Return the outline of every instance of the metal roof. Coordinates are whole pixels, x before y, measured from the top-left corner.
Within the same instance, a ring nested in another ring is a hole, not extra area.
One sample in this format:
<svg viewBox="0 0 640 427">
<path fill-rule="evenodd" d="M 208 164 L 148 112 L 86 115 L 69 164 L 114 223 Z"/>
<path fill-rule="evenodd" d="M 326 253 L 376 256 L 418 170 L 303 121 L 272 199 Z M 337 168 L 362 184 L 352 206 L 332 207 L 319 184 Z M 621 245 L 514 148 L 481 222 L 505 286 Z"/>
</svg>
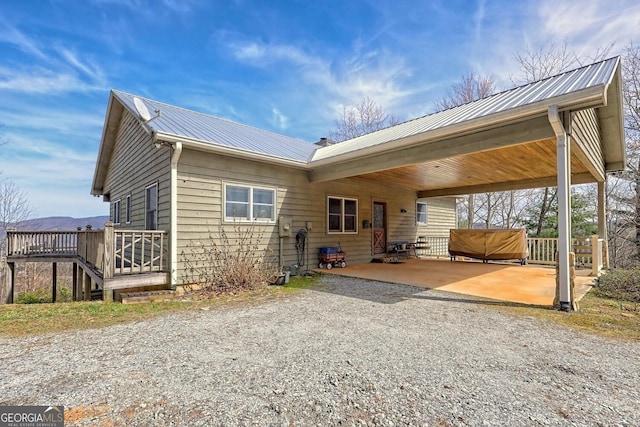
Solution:
<svg viewBox="0 0 640 427">
<path fill-rule="evenodd" d="M 446 128 L 461 124 L 470 125 L 475 121 L 485 123 L 492 118 L 507 116 L 512 119 L 514 110 L 529 110 L 534 107 L 553 105 L 569 95 L 600 87 L 605 87 L 613 80 L 620 57 L 614 57 L 542 80 L 511 89 L 476 101 L 425 116 L 333 145 L 318 149 L 313 156 L 312 161 L 328 160 L 337 156 L 353 154 L 387 143 L 405 138 L 436 131 L 443 132 Z"/>
<path fill-rule="evenodd" d="M 153 111 L 160 110 L 161 116 L 146 123 L 147 127 L 152 131 L 157 133 L 192 139 L 213 146 L 224 147 L 303 163 L 307 162 L 318 146 L 304 141 L 216 117 L 167 104 L 121 91 L 113 90 L 113 95 L 134 114 L 139 116 L 133 102 L 136 97 L 142 100 L 153 117 Z"/>
</svg>

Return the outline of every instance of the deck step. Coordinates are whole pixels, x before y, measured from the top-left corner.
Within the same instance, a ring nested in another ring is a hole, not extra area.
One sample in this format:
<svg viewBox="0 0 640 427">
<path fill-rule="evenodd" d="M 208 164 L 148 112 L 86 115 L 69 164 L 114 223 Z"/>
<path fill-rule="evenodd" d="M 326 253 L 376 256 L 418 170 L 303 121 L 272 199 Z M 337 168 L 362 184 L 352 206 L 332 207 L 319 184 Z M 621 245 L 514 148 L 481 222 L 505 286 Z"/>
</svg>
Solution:
<svg viewBox="0 0 640 427">
<path fill-rule="evenodd" d="M 175 299 L 175 291 L 171 290 L 158 290 L 154 291 L 147 291 L 139 292 L 121 293 L 120 295 L 122 304 L 131 304 L 151 302 L 160 301 L 169 301 Z"/>
</svg>

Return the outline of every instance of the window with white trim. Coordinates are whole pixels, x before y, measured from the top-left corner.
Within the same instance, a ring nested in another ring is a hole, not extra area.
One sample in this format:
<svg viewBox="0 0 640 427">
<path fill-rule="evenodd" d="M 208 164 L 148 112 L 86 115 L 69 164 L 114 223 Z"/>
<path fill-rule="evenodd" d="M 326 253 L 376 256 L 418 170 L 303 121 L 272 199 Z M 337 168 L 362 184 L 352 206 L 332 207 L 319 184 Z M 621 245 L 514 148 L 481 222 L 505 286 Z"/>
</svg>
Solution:
<svg viewBox="0 0 640 427">
<path fill-rule="evenodd" d="M 127 195 L 126 199 L 125 208 L 125 218 L 126 224 L 130 224 L 131 220 L 131 195 Z"/>
<path fill-rule="evenodd" d="M 121 203 L 120 199 L 113 202 L 113 211 L 112 220 L 114 224 L 120 224 L 120 216 L 121 212 L 120 211 L 121 207 Z"/>
<path fill-rule="evenodd" d="M 145 229 L 150 230 L 157 230 L 158 224 L 158 183 L 153 184 L 153 185 L 146 187 L 145 196 Z"/>
<path fill-rule="evenodd" d="M 358 203 L 357 199 L 333 197 L 328 197 L 327 205 L 328 217 L 328 233 L 357 233 L 357 221 Z"/>
<path fill-rule="evenodd" d="M 426 225 L 427 223 L 427 204 L 423 202 L 417 202 L 416 205 L 416 223 Z"/>
<path fill-rule="evenodd" d="M 239 185 L 237 184 L 225 184 L 224 188 L 225 206 L 224 217 L 225 221 L 258 222 L 275 222 L 276 202 L 276 190 L 272 188 Z"/>
</svg>

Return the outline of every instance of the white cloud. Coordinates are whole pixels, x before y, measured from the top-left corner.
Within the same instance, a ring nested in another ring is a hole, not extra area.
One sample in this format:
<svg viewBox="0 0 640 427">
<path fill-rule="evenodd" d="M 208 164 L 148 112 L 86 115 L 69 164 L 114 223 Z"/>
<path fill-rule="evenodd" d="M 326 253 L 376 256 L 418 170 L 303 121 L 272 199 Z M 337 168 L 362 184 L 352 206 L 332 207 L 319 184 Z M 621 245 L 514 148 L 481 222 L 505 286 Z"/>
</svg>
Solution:
<svg viewBox="0 0 640 427">
<path fill-rule="evenodd" d="M 0 41 L 15 45 L 24 52 L 28 53 L 41 59 L 46 59 L 46 56 L 38 46 L 37 43 L 25 35 L 14 26 L 11 25 L 0 17 Z"/>
<path fill-rule="evenodd" d="M 101 67 L 89 61 L 83 62 L 78 56 L 77 52 L 60 46 L 57 50 L 58 50 L 61 56 L 71 65 L 82 72 L 99 86 L 103 86 L 106 79 Z"/>
<path fill-rule="evenodd" d="M 101 90 L 102 88 L 94 84 L 87 83 L 79 79 L 76 75 L 64 72 L 56 72 L 46 68 L 38 67 L 26 72 L 7 68 L 0 68 L 0 90 L 7 90 L 26 93 L 36 93 L 57 94 L 67 92 L 84 92 L 88 91 Z"/>
<path fill-rule="evenodd" d="M 282 113 L 281 113 L 279 109 L 274 107 L 273 109 L 272 107 L 272 125 L 281 130 L 286 130 L 288 127 L 289 122 L 289 118 Z"/>
<path fill-rule="evenodd" d="M 104 213 L 106 208 L 98 204 L 96 200 L 90 194 L 97 149 L 82 150 L 78 147 L 68 147 L 50 142 L 41 138 L 29 138 L 22 135 L 8 134 L 11 143 L 3 147 L 3 153 L 2 176 L 13 181 L 20 188 L 27 193 L 31 202 L 38 213 L 48 215 L 89 216 Z"/>
</svg>

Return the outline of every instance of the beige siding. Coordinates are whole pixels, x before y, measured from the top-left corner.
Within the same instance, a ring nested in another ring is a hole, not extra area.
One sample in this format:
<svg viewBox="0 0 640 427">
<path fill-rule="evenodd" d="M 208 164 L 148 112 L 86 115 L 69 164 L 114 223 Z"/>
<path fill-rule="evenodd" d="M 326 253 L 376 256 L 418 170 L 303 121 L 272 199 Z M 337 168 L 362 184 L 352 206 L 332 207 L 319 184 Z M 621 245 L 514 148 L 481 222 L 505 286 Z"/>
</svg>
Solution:
<svg viewBox="0 0 640 427">
<path fill-rule="evenodd" d="M 353 178 L 330 182 L 309 184 L 306 172 L 278 166 L 219 156 L 185 149 L 180 159 L 178 170 L 178 249 L 180 264 L 178 275 L 180 280 L 184 269 L 184 257 L 190 253 L 192 248 L 201 243 L 207 244 L 209 235 L 218 236 L 221 224 L 233 238 L 234 224 L 222 224 L 224 182 L 245 185 L 272 187 L 276 189 L 277 199 L 276 217 L 287 216 L 292 218 L 292 236 L 283 239 L 284 265 L 296 264 L 295 233 L 305 227 L 307 220 L 313 224 L 308 237 L 309 249 L 308 257 L 310 267 L 315 267 L 317 263 L 317 252 L 319 247 L 340 245 L 347 254 L 347 263 L 352 264 L 368 262 L 372 259 L 372 229 L 362 229 L 362 220 L 372 220 L 372 205 L 374 201 L 386 201 L 388 209 L 388 238 L 415 241 L 416 236 L 431 233 L 438 235 L 448 235 L 448 229 L 455 227 L 455 200 L 451 198 L 428 199 L 429 224 L 421 229 L 417 228 L 415 212 L 416 193 L 383 184 L 371 185 L 371 181 Z M 327 196 L 354 198 L 358 200 L 358 234 L 327 234 Z M 278 260 L 279 250 L 278 224 L 251 225 L 264 234 L 263 244 L 267 244 L 273 249 L 274 259 Z M 406 209 L 407 213 L 401 213 L 401 209 Z"/>
<path fill-rule="evenodd" d="M 145 205 L 146 187 L 157 182 L 158 186 L 158 230 L 169 230 L 170 224 L 170 149 L 165 147 L 156 149 L 149 134 L 142 128 L 139 122 L 132 114 L 125 110 L 121 119 L 111 160 L 105 182 L 105 194 L 110 194 L 110 201 L 121 200 L 121 224 L 116 228 L 123 229 L 145 229 Z M 126 195 L 131 195 L 131 224 L 126 224 Z M 113 210 L 113 202 L 109 210 Z"/>
<path fill-rule="evenodd" d="M 605 168 L 602 151 L 600 134 L 600 130 L 597 117 L 594 108 L 573 113 L 572 127 L 571 136 L 580 147 L 585 154 L 587 159 L 595 165 L 597 171 L 604 177 L 605 172 Z"/>
<path fill-rule="evenodd" d="M 456 210 L 456 199 L 453 197 L 442 197 L 438 198 L 420 199 L 418 201 L 427 204 L 427 225 L 418 224 L 417 230 L 418 236 L 443 237 L 449 237 L 449 230 L 457 227 L 455 214 Z"/>
</svg>

